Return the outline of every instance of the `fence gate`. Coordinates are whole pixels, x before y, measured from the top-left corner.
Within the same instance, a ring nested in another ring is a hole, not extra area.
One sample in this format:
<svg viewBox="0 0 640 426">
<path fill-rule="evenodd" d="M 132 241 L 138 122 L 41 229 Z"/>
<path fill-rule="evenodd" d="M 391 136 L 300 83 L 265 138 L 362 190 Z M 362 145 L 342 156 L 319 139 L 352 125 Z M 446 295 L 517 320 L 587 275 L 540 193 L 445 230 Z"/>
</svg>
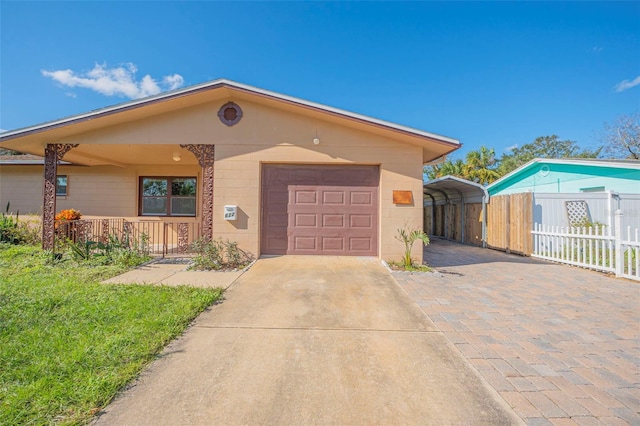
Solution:
<svg viewBox="0 0 640 426">
<path fill-rule="evenodd" d="M 487 206 L 487 246 L 491 248 L 527 255 L 531 255 L 532 251 L 533 207 L 533 193 L 521 193 L 517 194 L 504 195 L 491 197 L 490 202 Z"/>
</svg>

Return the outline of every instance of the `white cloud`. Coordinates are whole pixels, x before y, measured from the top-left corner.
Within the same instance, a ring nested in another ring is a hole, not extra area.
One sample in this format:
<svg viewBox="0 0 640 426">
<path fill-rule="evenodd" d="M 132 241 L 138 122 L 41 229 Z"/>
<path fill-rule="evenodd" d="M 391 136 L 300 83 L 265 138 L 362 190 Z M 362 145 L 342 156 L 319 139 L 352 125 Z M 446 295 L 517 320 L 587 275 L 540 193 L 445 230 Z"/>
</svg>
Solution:
<svg viewBox="0 0 640 426">
<path fill-rule="evenodd" d="M 184 84 L 184 80 L 182 76 L 178 74 L 175 74 L 171 76 L 165 76 L 163 79 L 163 83 L 170 89 L 168 90 L 173 90 L 178 88 L 182 86 Z"/>
<path fill-rule="evenodd" d="M 0 129 L 0 133 L 3 133 L 7 131 L 6 129 Z"/>
<path fill-rule="evenodd" d="M 511 152 L 516 148 L 518 147 L 518 144 L 515 144 L 505 147 L 503 151 L 506 152 Z"/>
<path fill-rule="evenodd" d="M 618 92 L 622 92 L 638 85 L 640 85 L 640 76 L 637 76 L 636 78 L 631 81 L 627 80 L 624 80 L 614 86 L 615 91 Z"/>
<path fill-rule="evenodd" d="M 173 90 L 183 86 L 184 78 L 178 74 L 164 76 L 160 83 L 147 74 L 140 81 L 136 80 L 137 67 L 131 62 L 115 68 L 108 68 L 106 64 L 96 64 L 92 70 L 84 73 L 77 73 L 69 69 L 52 71 L 40 70 L 43 76 L 51 78 L 63 86 L 70 87 L 88 88 L 106 96 L 114 96 L 127 97 L 131 99 L 136 99 L 157 94 L 166 90 Z"/>
</svg>

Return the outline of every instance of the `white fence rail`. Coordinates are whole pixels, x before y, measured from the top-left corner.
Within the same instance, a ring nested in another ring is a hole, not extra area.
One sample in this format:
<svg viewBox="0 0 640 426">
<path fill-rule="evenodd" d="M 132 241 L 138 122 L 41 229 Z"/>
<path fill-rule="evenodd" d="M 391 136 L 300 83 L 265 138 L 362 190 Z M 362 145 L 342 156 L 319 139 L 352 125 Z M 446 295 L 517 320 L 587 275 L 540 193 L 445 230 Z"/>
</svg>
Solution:
<svg viewBox="0 0 640 426">
<path fill-rule="evenodd" d="M 616 253 L 621 254 L 616 257 L 616 275 L 640 281 L 640 246 L 639 231 L 637 227 L 633 232 L 633 239 L 631 227 L 627 227 L 626 238 L 622 234 L 619 243 L 619 249 L 616 245 Z"/>
<path fill-rule="evenodd" d="M 573 227 L 545 226 L 541 224 L 535 224 L 532 233 L 534 241 L 533 257 L 549 260 L 581 267 L 615 273 L 618 276 L 640 281 L 640 244 L 639 231 L 636 227 L 633 231 L 629 225 L 624 231 L 622 225 L 622 212 L 617 211 L 615 215 L 614 227 L 603 226 L 599 227 Z"/>
</svg>

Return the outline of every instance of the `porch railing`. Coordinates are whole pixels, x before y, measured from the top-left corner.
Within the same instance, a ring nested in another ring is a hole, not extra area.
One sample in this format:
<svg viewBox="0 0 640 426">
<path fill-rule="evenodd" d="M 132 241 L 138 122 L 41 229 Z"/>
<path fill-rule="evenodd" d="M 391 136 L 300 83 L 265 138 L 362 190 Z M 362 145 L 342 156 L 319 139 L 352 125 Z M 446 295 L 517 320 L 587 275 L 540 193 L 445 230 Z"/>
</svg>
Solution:
<svg viewBox="0 0 640 426">
<path fill-rule="evenodd" d="M 640 245 L 639 230 L 629 227 L 622 229 L 622 213 L 618 211 L 615 216 L 613 229 L 607 226 L 591 227 L 570 227 L 546 226 L 536 223 L 532 233 L 534 241 L 534 249 L 532 255 L 534 257 L 591 269 L 615 273 L 618 276 L 640 281 Z"/>
<path fill-rule="evenodd" d="M 108 243 L 111 238 L 116 238 L 121 242 L 125 241 L 132 246 L 143 247 L 152 254 L 164 256 L 168 255 L 187 254 L 191 252 L 191 244 L 201 237 L 200 224 L 195 222 L 130 221 L 120 218 L 108 218 L 103 219 L 84 219 L 73 221 L 56 221 L 56 234 L 60 237 L 69 239 L 73 241 L 92 241 Z"/>
</svg>

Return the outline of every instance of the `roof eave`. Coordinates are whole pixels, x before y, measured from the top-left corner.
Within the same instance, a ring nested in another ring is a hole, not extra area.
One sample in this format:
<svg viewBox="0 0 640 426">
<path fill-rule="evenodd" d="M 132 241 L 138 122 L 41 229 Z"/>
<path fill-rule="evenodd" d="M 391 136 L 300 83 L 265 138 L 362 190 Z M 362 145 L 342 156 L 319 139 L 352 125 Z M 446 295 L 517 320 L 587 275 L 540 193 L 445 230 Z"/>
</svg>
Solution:
<svg viewBox="0 0 640 426">
<path fill-rule="evenodd" d="M 167 92 L 141 99 L 131 101 L 100 109 L 60 119 L 10 131 L 0 134 L 0 142 L 77 123 L 82 122 L 155 103 L 177 98 L 202 91 L 224 87 L 288 103 L 372 125 L 408 135 L 426 139 L 451 146 L 453 151 L 461 146 L 460 142 L 456 139 L 404 126 L 316 103 L 224 79 L 219 79 L 213 81 Z"/>
<path fill-rule="evenodd" d="M 535 158 L 497 180 L 488 185 L 486 189 L 491 190 L 502 185 L 518 175 L 524 172 L 530 168 L 535 164 L 539 163 L 560 164 L 574 164 L 595 167 L 628 168 L 640 169 L 640 161 L 637 163 L 619 162 L 621 163 L 609 162 L 598 162 L 596 158 L 592 161 L 584 161 L 584 159 L 569 158 L 567 159 L 555 159 Z"/>
</svg>

